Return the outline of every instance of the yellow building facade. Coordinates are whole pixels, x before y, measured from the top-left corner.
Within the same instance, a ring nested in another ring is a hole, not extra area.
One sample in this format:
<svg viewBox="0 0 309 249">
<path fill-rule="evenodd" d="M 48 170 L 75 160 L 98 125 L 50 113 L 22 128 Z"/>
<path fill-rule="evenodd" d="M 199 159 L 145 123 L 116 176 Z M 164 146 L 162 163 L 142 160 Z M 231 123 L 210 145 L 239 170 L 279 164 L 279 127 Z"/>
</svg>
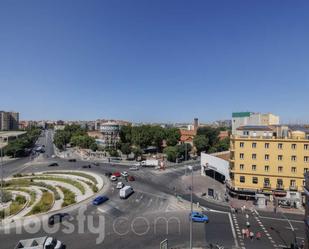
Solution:
<svg viewBox="0 0 309 249">
<path fill-rule="evenodd" d="M 231 153 L 230 164 L 230 172 L 231 178 L 230 187 L 235 193 L 248 192 L 257 192 L 270 194 L 276 192 L 281 192 L 284 196 L 284 192 L 303 192 L 304 182 L 304 173 L 309 171 L 309 139 L 295 134 L 289 138 L 284 138 L 248 136 L 232 136 L 230 148 Z"/>
</svg>

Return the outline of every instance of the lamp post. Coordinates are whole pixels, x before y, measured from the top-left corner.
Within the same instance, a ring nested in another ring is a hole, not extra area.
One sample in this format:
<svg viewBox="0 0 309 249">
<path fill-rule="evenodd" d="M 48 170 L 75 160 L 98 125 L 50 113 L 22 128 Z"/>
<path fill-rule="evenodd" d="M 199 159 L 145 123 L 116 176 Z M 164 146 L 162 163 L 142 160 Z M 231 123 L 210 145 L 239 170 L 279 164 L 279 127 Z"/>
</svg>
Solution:
<svg viewBox="0 0 309 249">
<path fill-rule="evenodd" d="M 1 144 L 0 150 L 1 156 L 0 154 L 1 158 L 1 205 L 3 205 L 3 192 L 4 194 L 3 189 L 3 147 Z M 3 143 L 3 139 L 1 136 L 1 140 Z"/>
<path fill-rule="evenodd" d="M 192 218 L 193 206 L 193 168 L 192 166 L 188 166 L 188 169 L 191 170 L 191 186 L 190 190 L 191 190 L 190 196 L 191 204 L 191 213 L 190 218 L 191 216 L 190 223 L 190 244 L 189 248 L 192 249 L 192 224 L 193 226 L 192 222 Z"/>
</svg>

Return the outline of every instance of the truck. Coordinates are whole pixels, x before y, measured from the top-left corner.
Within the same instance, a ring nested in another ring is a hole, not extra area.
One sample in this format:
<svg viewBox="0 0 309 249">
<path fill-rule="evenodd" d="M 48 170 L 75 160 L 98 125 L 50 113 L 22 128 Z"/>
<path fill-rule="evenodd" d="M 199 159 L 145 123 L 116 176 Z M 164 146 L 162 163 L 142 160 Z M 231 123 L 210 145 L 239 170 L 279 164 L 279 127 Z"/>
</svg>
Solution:
<svg viewBox="0 0 309 249">
<path fill-rule="evenodd" d="M 30 239 L 20 240 L 14 249 L 22 249 L 20 248 L 27 249 L 65 249 L 66 247 L 62 242 L 54 238 L 54 237 L 45 236 L 43 237 L 34 238 Z"/>
<path fill-rule="evenodd" d="M 132 187 L 131 186 L 127 186 L 123 187 L 121 190 L 120 188 L 119 195 L 121 199 L 125 199 L 131 195 L 134 191 Z"/>
<path fill-rule="evenodd" d="M 144 167 L 154 167 L 159 166 L 159 160 L 155 159 L 147 159 L 143 161 L 142 160 L 141 165 Z"/>
</svg>

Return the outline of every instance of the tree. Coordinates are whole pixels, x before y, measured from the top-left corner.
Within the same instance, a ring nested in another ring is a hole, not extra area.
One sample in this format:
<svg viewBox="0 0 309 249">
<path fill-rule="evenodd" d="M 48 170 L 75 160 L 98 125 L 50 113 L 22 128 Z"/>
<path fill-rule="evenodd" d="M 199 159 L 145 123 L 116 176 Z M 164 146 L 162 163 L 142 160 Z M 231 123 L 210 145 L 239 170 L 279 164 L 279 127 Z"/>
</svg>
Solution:
<svg viewBox="0 0 309 249">
<path fill-rule="evenodd" d="M 193 140 L 194 145 L 196 148 L 198 154 L 199 154 L 203 151 L 206 151 L 208 149 L 209 145 L 209 141 L 207 137 L 203 135 L 196 135 Z"/>
<path fill-rule="evenodd" d="M 219 140 L 218 135 L 219 137 L 220 130 L 218 128 L 208 127 L 199 127 L 197 131 L 197 135 L 203 135 L 207 138 L 208 138 L 209 147 L 213 147 Z"/>
<path fill-rule="evenodd" d="M 181 158 L 185 160 L 185 159 L 189 159 L 189 154 L 192 149 L 192 148 L 191 144 L 185 143 L 184 144 L 176 145 L 177 157 L 177 158 Z"/>
<path fill-rule="evenodd" d="M 167 159 L 167 160 L 171 162 L 175 162 L 177 157 L 177 150 L 175 146 L 169 146 L 165 148 L 163 152 L 164 152 L 165 155 L 166 153 Z"/>
<path fill-rule="evenodd" d="M 229 150 L 230 144 L 230 138 L 228 137 L 225 138 L 219 141 L 218 142 L 215 146 L 218 153 L 219 152 L 225 151 Z"/>
<path fill-rule="evenodd" d="M 178 142 L 179 141 L 181 136 L 180 133 L 179 129 L 175 128 L 167 128 L 165 132 L 166 144 L 169 146 L 175 146 Z"/>
<path fill-rule="evenodd" d="M 160 152 L 162 149 L 162 144 L 165 137 L 165 132 L 163 128 L 159 126 L 153 126 L 151 129 L 152 140 L 152 144 L 157 147 Z"/>
<path fill-rule="evenodd" d="M 120 147 L 121 152 L 127 156 L 131 153 L 131 148 L 129 143 L 124 143 L 122 144 L 121 145 L 121 149 Z"/>
<path fill-rule="evenodd" d="M 143 152 L 141 148 L 139 147 L 135 147 L 135 149 L 134 147 L 132 151 L 134 154 L 135 159 L 140 156 L 142 156 Z"/>
<path fill-rule="evenodd" d="M 122 126 L 120 132 L 119 131 L 120 141 L 123 143 L 127 143 L 131 144 L 132 142 L 132 127 L 130 126 Z"/>
</svg>

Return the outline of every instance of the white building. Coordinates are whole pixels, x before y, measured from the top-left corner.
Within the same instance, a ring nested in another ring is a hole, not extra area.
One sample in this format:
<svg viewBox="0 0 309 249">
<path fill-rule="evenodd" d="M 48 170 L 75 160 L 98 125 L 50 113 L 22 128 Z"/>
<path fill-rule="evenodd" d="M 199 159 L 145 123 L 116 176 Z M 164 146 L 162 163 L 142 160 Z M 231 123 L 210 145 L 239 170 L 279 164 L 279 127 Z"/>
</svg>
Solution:
<svg viewBox="0 0 309 249">
<path fill-rule="evenodd" d="M 280 121 L 280 117 L 270 113 L 263 114 L 259 113 L 247 112 L 234 112 L 236 113 L 232 113 L 232 135 L 236 135 L 236 131 L 238 127 L 251 125 L 253 126 L 257 126 L 261 125 L 262 126 L 275 125 L 279 125 Z"/>
</svg>

